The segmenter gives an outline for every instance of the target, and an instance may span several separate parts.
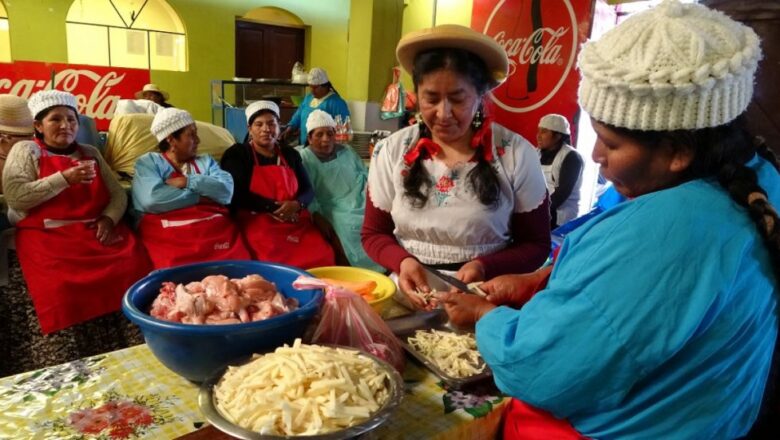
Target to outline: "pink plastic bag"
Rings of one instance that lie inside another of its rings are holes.
[[[311,339],[312,343],[339,345],[357,348],[385,360],[402,373],[405,359],[403,350],[395,336],[387,325],[365,300],[353,292],[337,286],[332,286],[319,279],[301,276],[293,283],[293,287],[300,290],[307,289],[323,289],[326,293],[320,314],[320,320]]]

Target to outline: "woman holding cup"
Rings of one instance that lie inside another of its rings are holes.
[[[98,334],[93,327],[83,325],[88,321],[100,320],[115,331],[123,320],[118,312],[125,290],[150,270],[149,260],[133,233],[122,220],[127,204],[127,196],[96,148],[75,142],[78,125],[77,100],[72,94],[48,89],[33,95],[28,102],[34,119],[35,137],[33,141],[18,142],[9,154],[3,177],[3,186],[11,220],[16,226],[16,247],[20,263],[40,327],[33,322],[28,329],[39,337],[66,329],[78,338]],[[106,343],[95,342],[90,349],[97,350]]]

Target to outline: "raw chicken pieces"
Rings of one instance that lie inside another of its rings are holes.
[[[171,282],[163,282],[159,294],[153,303],[150,313],[153,317],[164,320],[189,324],[232,324],[262,320],[294,310],[299,306],[295,298],[286,298],[278,292],[275,285],[258,275],[253,274],[240,279],[230,279],[222,275],[208,276],[201,281],[175,285]]]

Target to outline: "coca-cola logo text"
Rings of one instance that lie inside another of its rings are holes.
[[[541,28],[534,31],[529,38],[506,38],[506,32],[502,30],[493,37],[506,51],[509,59],[509,75],[512,75],[516,70],[517,64],[529,64],[533,63],[544,64],[553,64],[562,65],[562,60],[561,53],[562,45],[557,41],[568,32],[568,29],[561,27],[556,29],[546,28]],[[544,34],[548,36],[547,40],[543,41]]]
[[[20,61],[6,66],[13,67],[7,71],[4,67],[0,76],[0,93],[16,95],[28,99],[35,93],[42,90],[56,89],[72,93],[76,97],[79,107],[79,112],[95,119],[99,129],[107,129],[108,121],[112,118],[119,100],[134,97],[134,93],[149,82],[149,74],[147,70],[70,65]],[[54,77],[50,76],[53,69],[55,73]]]
[[[491,92],[491,99],[500,107],[510,112],[519,113],[531,111],[540,107],[550,100],[562,86],[573,67],[576,54],[578,31],[574,11],[569,0],[501,0],[494,7],[484,26],[483,33],[493,37],[496,42],[505,49],[509,60],[509,74],[507,79],[502,85]]]

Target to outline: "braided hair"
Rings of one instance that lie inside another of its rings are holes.
[[[453,48],[437,48],[419,53],[415,58],[412,77],[416,92],[425,75],[440,70],[449,70],[467,79],[475,89],[478,95],[482,97],[495,85],[495,81],[485,63],[480,57],[466,50]],[[466,176],[468,181],[481,203],[494,209],[499,199],[500,189],[497,172],[485,158],[483,152],[485,148],[492,148],[492,145],[484,145],[480,144],[475,150],[476,165]],[[423,155],[419,155],[410,167],[403,179],[404,195],[415,209],[425,207],[433,183],[428,173],[422,165]],[[420,138],[431,138],[430,130],[421,120],[420,124]],[[472,128],[477,124],[481,124],[482,105],[472,121]]]
[[[768,200],[766,191],[759,185],[756,172],[745,164],[757,154],[767,160],[780,172],[780,164],[774,154],[759,137],[755,141],[743,127],[744,122],[741,116],[733,121],[719,126],[694,130],[654,131],[631,130],[613,126],[608,126],[613,130],[636,141],[645,148],[654,149],[667,146],[676,151],[690,150],[693,154],[694,158],[684,177],[687,180],[702,178],[715,178],[721,186],[737,204],[744,207],[760,233],[769,252],[776,281],[780,283],[780,219],[777,212]]]

